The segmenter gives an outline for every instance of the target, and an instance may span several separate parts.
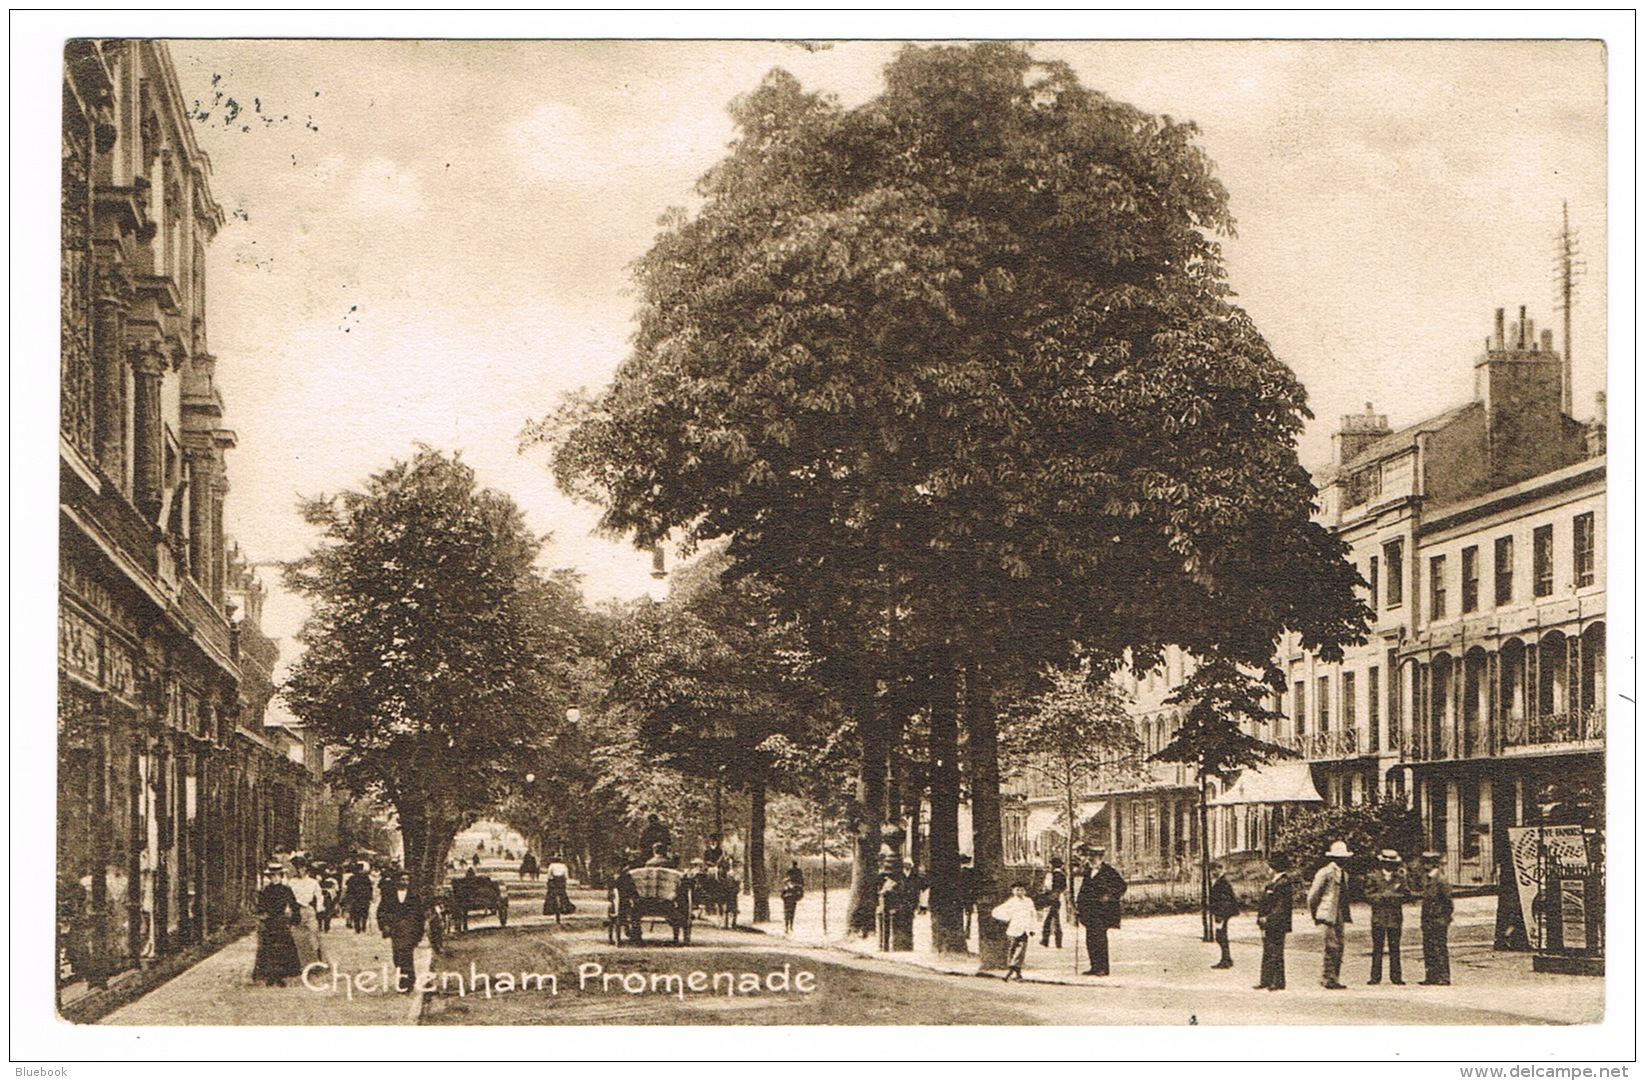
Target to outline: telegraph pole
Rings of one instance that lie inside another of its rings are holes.
[[[1562,413],[1567,416],[1572,416],[1574,407],[1572,381],[1572,311],[1574,287],[1576,248],[1575,238],[1569,225],[1567,201],[1562,203],[1562,224],[1558,246],[1558,272],[1563,314],[1562,397],[1561,401]]]

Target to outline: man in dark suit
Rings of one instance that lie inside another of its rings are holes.
[[[1109,976],[1108,930],[1120,927],[1121,908],[1120,899],[1129,886],[1117,870],[1107,863],[1105,848],[1093,847],[1088,849],[1092,864],[1081,886],[1076,901],[1079,918],[1085,929],[1089,967],[1085,975]]]
[[[1451,983],[1450,967],[1448,953],[1448,929],[1453,917],[1454,905],[1450,886],[1441,869],[1443,854],[1431,850],[1422,853],[1423,876],[1420,886],[1420,919],[1425,969],[1422,985],[1445,986]]]
[[[1258,904],[1257,921],[1264,934],[1260,981],[1253,989],[1281,990],[1285,988],[1284,952],[1286,937],[1292,929],[1293,886],[1290,873],[1293,866],[1288,854],[1277,852],[1271,854],[1268,861],[1273,877],[1265,887]]]
[[[1233,888],[1221,863],[1212,863],[1209,868],[1213,878],[1209,892],[1209,911],[1215,923],[1215,939],[1221,951],[1220,960],[1211,967],[1218,969],[1225,969],[1233,967],[1228,934],[1228,921],[1241,910]]]
[[[363,932],[367,930],[369,914],[374,890],[372,883],[364,865],[356,864],[345,883],[344,890],[344,901],[348,915],[347,920],[349,928],[356,932]]]
[[[411,888],[409,873],[401,872],[392,887],[384,891],[378,905],[377,920],[383,936],[391,940],[393,961],[398,971],[396,990],[407,994],[416,987],[414,951],[422,941],[426,926],[426,904]]]

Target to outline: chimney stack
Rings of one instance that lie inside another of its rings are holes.
[[[1495,330],[1494,347],[1498,352],[1506,349],[1504,337],[1505,309],[1497,308],[1495,314]]]
[[[1386,415],[1376,414],[1372,403],[1366,401],[1364,414],[1344,415],[1341,420],[1341,429],[1334,437],[1336,462],[1340,465],[1349,462],[1390,431]]]

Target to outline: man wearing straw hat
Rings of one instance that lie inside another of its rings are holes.
[[[1365,880],[1365,894],[1371,908],[1372,957],[1369,985],[1381,984],[1383,969],[1383,955],[1386,950],[1390,980],[1395,985],[1403,985],[1400,949],[1403,921],[1403,904],[1410,895],[1399,853],[1393,849],[1384,849],[1378,854],[1376,867]]]
[[[1353,854],[1342,840],[1333,841],[1326,853],[1327,861],[1315,875],[1308,894],[1309,906],[1314,922],[1324,928],[1324,956],[1322,986],[1331,990],[1346,989],[1340,978],[1344,944],[1345,923],[1351,922],[1347,892],[1347,877],[1344,864]]]

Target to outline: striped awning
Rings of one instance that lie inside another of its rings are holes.
[[[1250,804],[1324,803],[1317,790],[1307,763],[1298,761],[1269,763],[1259,769],[1244,770],[1235,783],[1217,797],[1207,802],[1214,806]]]

